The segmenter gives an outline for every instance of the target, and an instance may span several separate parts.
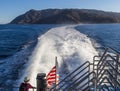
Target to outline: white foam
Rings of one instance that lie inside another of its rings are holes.
[[[29,75],[31,79],[31,83],[34,85],[36,85],[36,79],[37,73],[41,73],[42,72],[47,74],[50,70],[55,64],[55,56],[59,57],[58,58],[58,62],[61,69],[64,69],[62,68],[61,67],[63,62],[62,58],[65,61],[68,67],[67,67],[69,71],[72,71],[75,67],[79,66],[82,62],[89,60],[91,63],[93,59],[93,56],[97,54],[97,53],[92,44],[89,38],[85,35],[79,32],[73,28],[76,26],[64,26],[62,27],[58,27],[50,29],[50,30],[40,37],[38,39],[38,43],[35,49],[30,58],[30,60],[27,66],[28,66],[26,70],[25,71],[24,75],[21,79],[25,78],[24,77],[24,76]]]

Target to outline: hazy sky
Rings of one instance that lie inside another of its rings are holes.
[[[31,9],[42,10],[42,9],[55,8],[61,8],[59,9],[66,8],[72,8],[87,9],[94,9],[107,11],[120,12],[120,0],[0,0],[0,23],[7,23],[9,22],[16,17],[21,14],[22,14]]]

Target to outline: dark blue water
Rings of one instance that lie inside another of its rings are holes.
[[[8,85],[8,86],[16,83],[16,81],[21,74],[21,70],[25,69],[24,63],[25,64],[29,61],[29,57],[36,46],[38,38],[37,40],[37,38],[45,33],[51,28],[58,26],[59,25],[0,25],[0,79],[0,86]],[[97,43],[101,46],[108,46],[114,48],[119,51],[120,51],[120,24],[89,24],[85,25],[79,25],[75,28],[82,33],[86,34],[86,35]]]
[[[0,87],[3,86],[11,86],[15,83],[16,85],[16,79],[20,79],[17,77],[20,77],[22,75],[21,70],[25,69],[25,64],[29,61],[29,57],[32,53],[36,45],[38,40],[38,36],[40,36],[46,32],[46,31],[52,27],[54,26],[52,25],[0,25]],[[13,91],[11,90],[10,90],[8,91]]]
[[[80,25],[75,28],[82,33],[86,34],[86,35],[92,39],[93,39],[99,44],[102,46],[107,47],[111,47],[119,51],[120,51],[120,24],[90,24],[86,25]]]
[[[51,26],[49,25],[43,25],[45,26],[41,25],[40,26],[38,25],[0,25],[0,59],[5,58],[6,58],[13,55],[14,54],[19,51],[27,45],[32,42],[37,41],[37,37],[41,34],[42,34],[48,30]]]

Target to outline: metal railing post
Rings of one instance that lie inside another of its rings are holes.
[[[88,85],[90,88],[90,81],[89,83],[90,77],[89,75],[88,80]],[[91,65],[90,63],[88,69],[90,75],[90,65]]]
[[[108,50],[108,48],[106,48],[103,54],[100,59],[100,60],[97,65],[97,70],[96,75],[96,79],[98,79],[98,71],[99,63],[102,61],[106,54]]]
[[[118,66],[117,62],[119,62],[119,55],[116,56],[116,61],[117,61],[115,65],[116,70],[119,72],[118,70]],[[114,71],[116,80],[118,80],[118,74],[115,72]],[[114,88],[115,86],[115,90],[117,90],[117,85],[115,84]]]
[[[94,91],[97,91],[97,84],[96,73],[94,73]]]

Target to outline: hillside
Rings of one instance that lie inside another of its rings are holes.
[[[54,9],[38,10],[33,10],[33,9],[29,11],[24,14],[17,17],[9,23],[14,24],[71,24],[88,23],[120,23],[120,13],[110,12],[106,12],[98,10],[81,9]]]

